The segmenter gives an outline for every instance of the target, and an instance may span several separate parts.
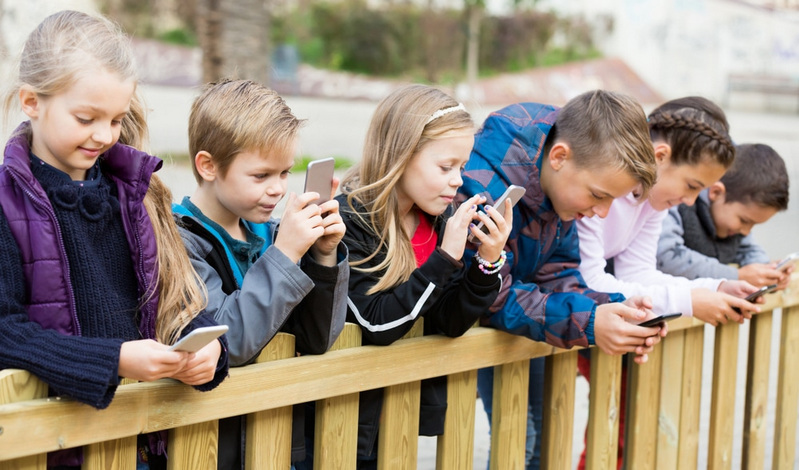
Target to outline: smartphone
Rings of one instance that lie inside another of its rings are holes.
[[[223,334],[229,329],[227,325],[217,325],[215,326],[201,327],[194,330],[179,340],[168,349],[172,350],[190,352],[194,352],[198,351],[211,342]]]
[[[312,191],[320,194],[320,198],[311,202],[313,204],[321,204],[329,200],[332,190],[332,185],[335,167],[335,162],[334,158],[324,158],[326,159],[315,160],[310,162],[307,167],[305,181],[304,192],[308,192]]]
[[[799,258],[799,252],[794,252],[785,257],[781,260],[778,263],[776,267],[777,270],[782,270],[790,265],[790,263],[798,258]]]
[[[774,284],[762,287],[745,298],[749,302],[753,302],[759,297],[766,294],[774,291],[778,289],[778,284]]]
[[[506,190],[496,201],[493,205],[496,210],[504,217],[505,203],[504,204],[505,199],[511,199],[511,208],[522,198],[525,193],[525,188],[517,185],[510,185]],[[484,226],[484,222],[480,221],[477,226],[477,229],[481,230],[485,233],[488,233],[488,228]],[[475,241],[475,236],[471,233],[467,239],[471,242]]]
[[[676,312],[678,313],[674,313],[664,314],[645,321],[637,325],[639,326],[644,327],[653,327],[670,320],[678,318],[682,316],[682,313]]]

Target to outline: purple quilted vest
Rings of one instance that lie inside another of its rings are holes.
[[[29,122],[19,126],[6,146],[4,162],[0,169],[0,203],[21,252],[28,300],[27,310],[30,319],[49,329],[72,335],[82,335],[77,319],[67,257],[54,211],[46,194],[30,170]],[[139,328],[145,338],[155,338],[155,326],[158,302],[158,294],[147,297],[149,291],[157,286],[157,247],[152,225],[142,202],[147,190],[152,173],[161,167],[162,160],[121,144],[116,144],[103,155],[102,169],[117,185],[122,218],[138,280],[140,297],[149,299],[142,307]]]

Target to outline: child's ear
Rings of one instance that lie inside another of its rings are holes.
[[[709,189],[708,195],[711,202],[716,202],[717,200],[724,203],[724,197],[726,193],[726,189],[725,185],[721,181],[717,181],[710,186]]]
[[[22,111],[31,119],[36,119],[39,117],[40,109],[40,100],[39,96],[29,84],[23,84],[20,88],[18,93]]]
[[[559,171],[571,157],[571,150],[568,144],[561,142],[556,142],[551,148],[547,157],[552,170]]]
[[[671,154],[671,148],[669,144],[662,141],[660,141],[654,144],[654,150],[656,161],[658,165],[670,162]]]
[[[211,154],[206,151],[199,151],[194,158],[194,164],[201,178],[205,181],[209,182],[215,180],[217,176],[217,168],[214,162]]]

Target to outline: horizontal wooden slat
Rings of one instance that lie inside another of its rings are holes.
[[[0,405],[0,459],[7,460],[55,450],[117,439],[142,433],[168,429],[315,400],[345,395],[369,389],[410,382],[436,376],[452,374],[538,357],[559,354],[565,351],[544,344],[491,329],[477,327],[456,339],[434,336],[401,340],[388,347],[369,346],[330,352],[323,355],[298,357],[233,369],[228,379],[214,391],[202,393],[173,380],[131,384],[119,388],[110,406],[102,411],[69,399],[43,398]],[[785,292],[768,295],[762,310],[799,305],[799,289],[790,289]],[[703,324],[692,318],[683,318],[670,323],[670,331],[703,328]]]
[[[4,427],[0,439],[0,456],[12,458],[171,428],[351,393],[391,385],[563,352],[549,345],[487,328],[472,328],[464,336],[454,339],[437,336],[428,336],[398,341],[389,347],[369,346],[329,352],[318,356],[305,356],[231,369],[229,378],[213,391],[202,393],[170,379],[128,385],[119,388],[110,406],[102,411],[70,400],[40,399],[0,406],[0,426]]]

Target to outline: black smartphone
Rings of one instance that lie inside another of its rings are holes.
[[[495,209],[504,217],[505,203],[504,204],[505,199],[511,199],[511,208],[523,197],[526,191],[525,188],[517,185],[510,185],[506,190],[496,201],[494,205]],[[477,226],[477,229],[483,231],[484,233],[488,233],[488,228],[484,226],[484,222],[480,221]],[[469,243],[475,240],[474,234],[470,234],[468,238]]]
[[[762,287],[745,298],[749,302],[753,302],[759,297],[766,294],[777,290],[778,286],[776,283],[771,285]]]
[[[321,204],[329,200],[332,190],[332,185],[335,167],[335,160],[332,158],[324,158],[326,159],[315,160],[310,162],[307,167],[305,181],[304,192],[308,192],[312,191],[320,194],[320,198],[310,203],[315,204]]]
[[[674,313],[664,314],[650,319],[638,324],[638,326],[645,327],[653,327],[671,320],[681,317],[683,313],[676,312],[678,313]]]

